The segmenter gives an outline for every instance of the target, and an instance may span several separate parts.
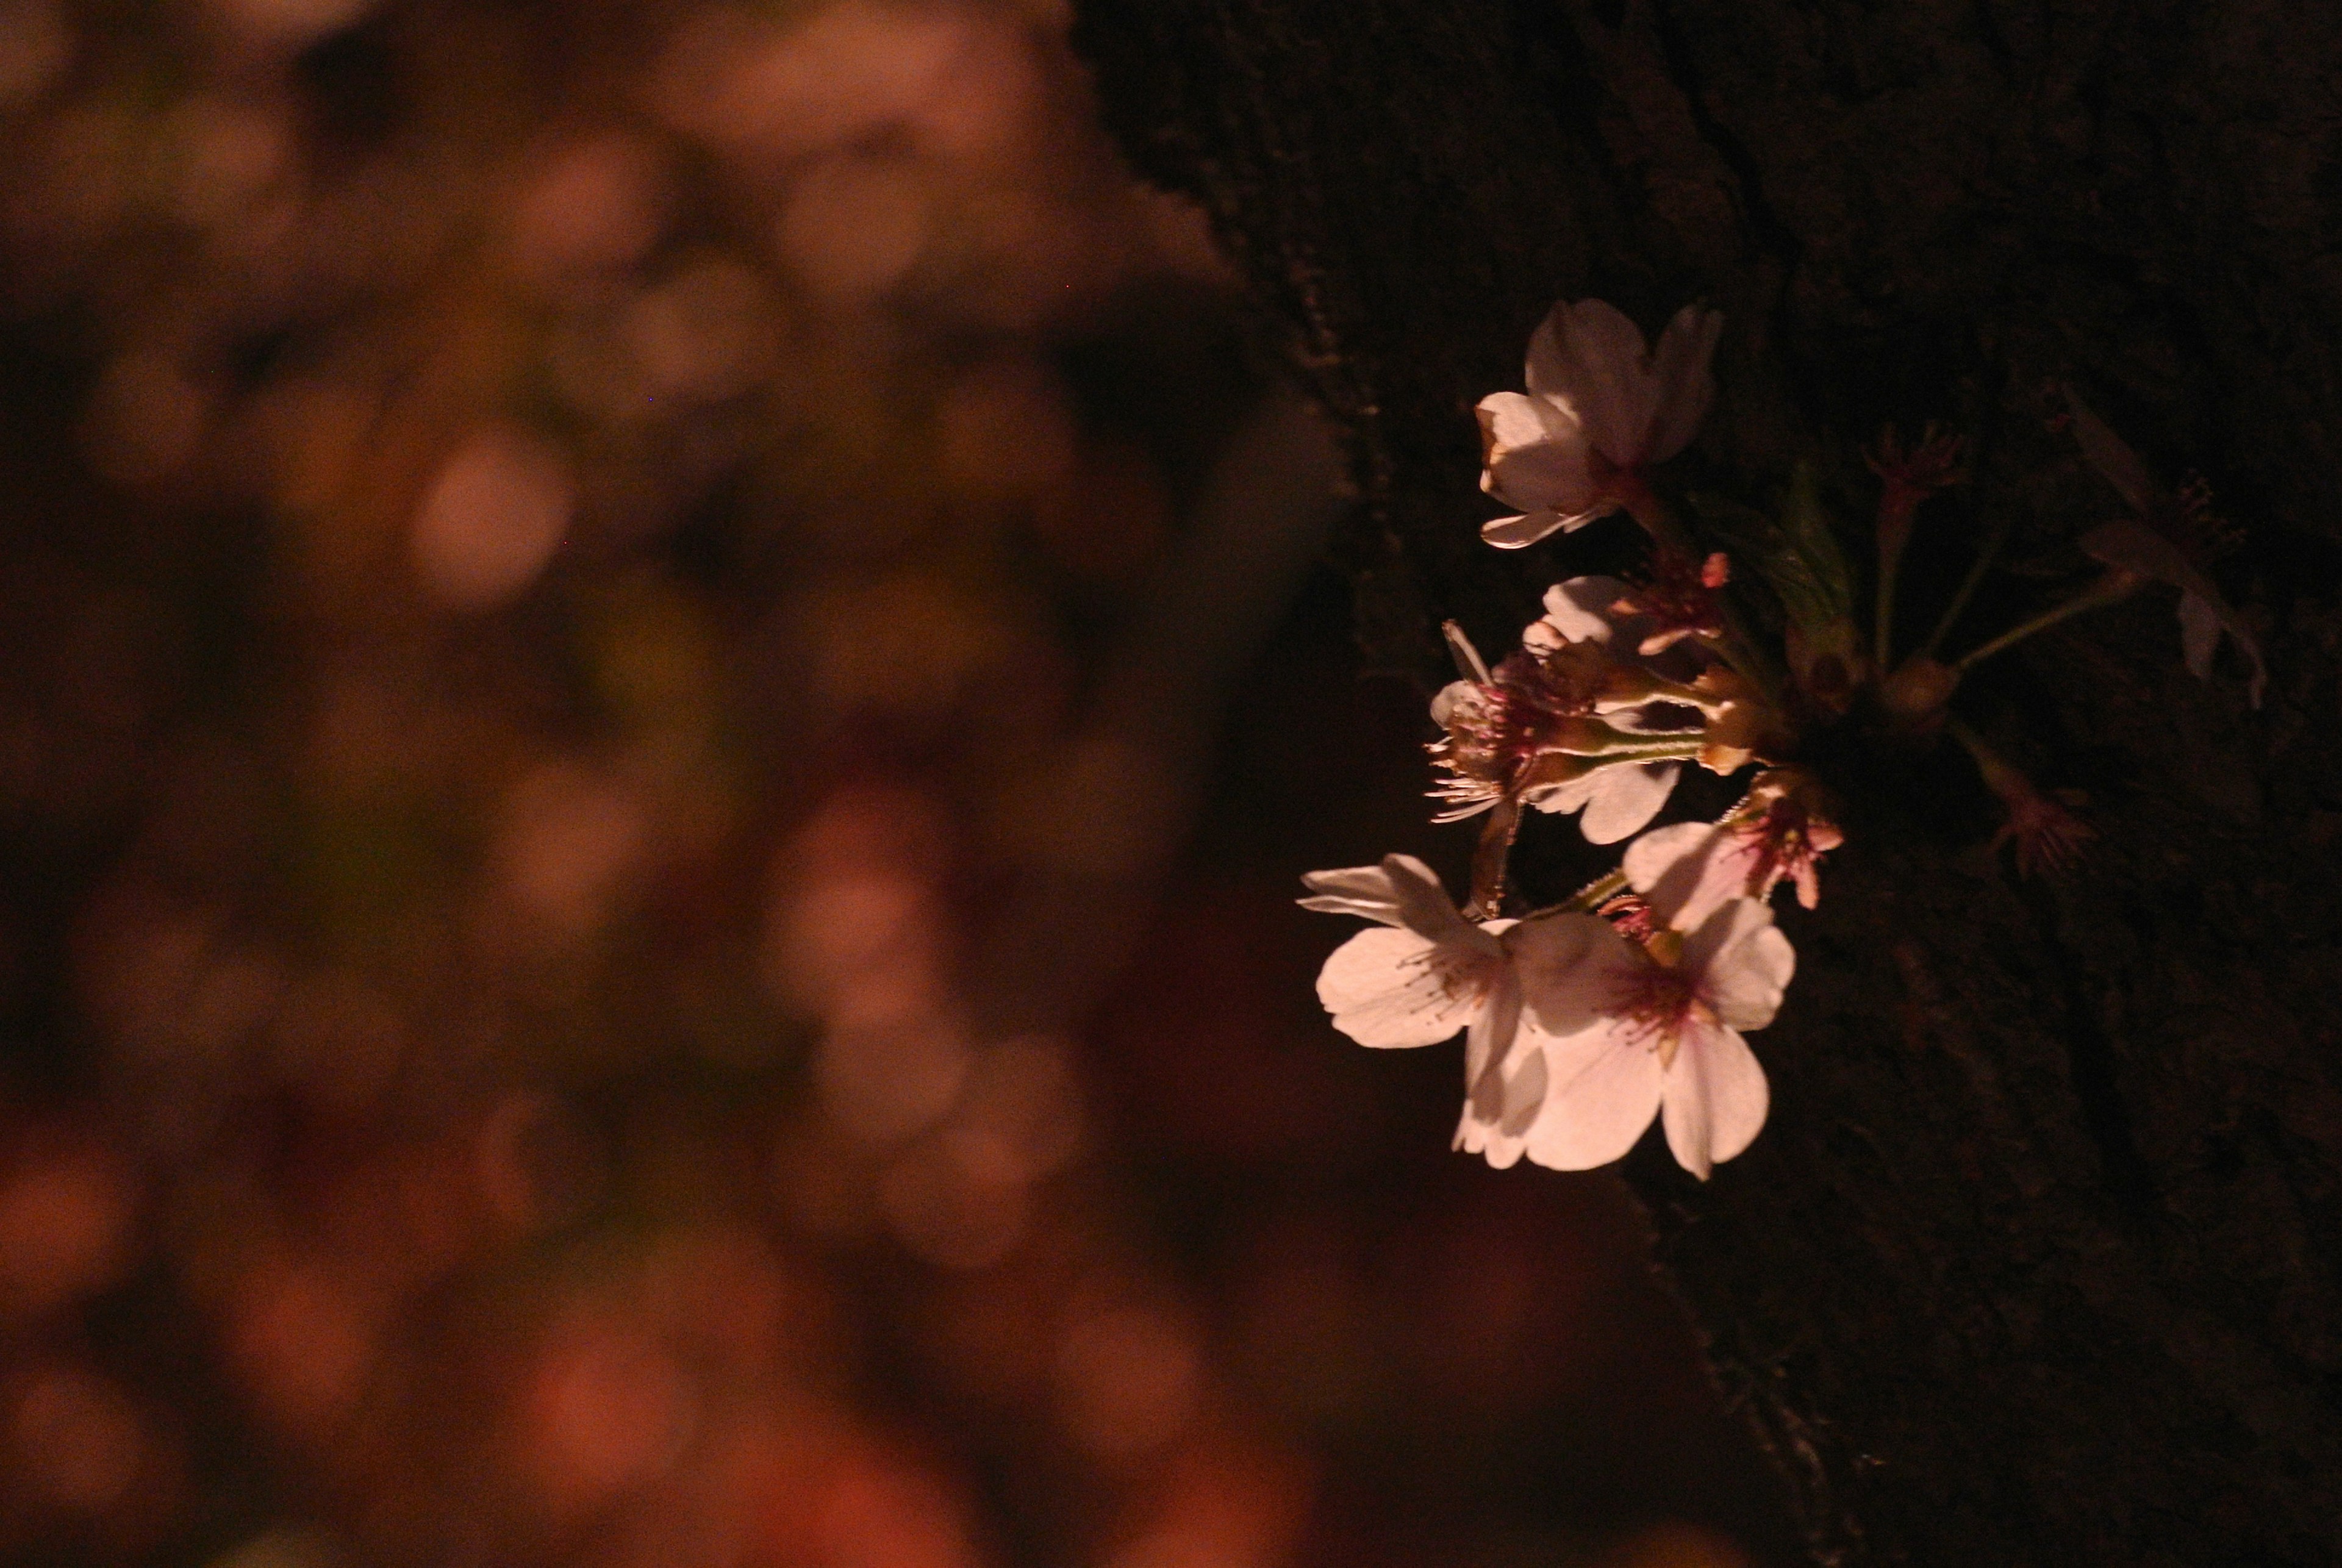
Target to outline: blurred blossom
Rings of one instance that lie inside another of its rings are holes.
[[[108,1286],[119,1278],[129,1260],[129,1231],[138,1193],[120,1154],[91,1136],[43,1129],[19,1135],[0,1157],[0,1319],[45,1313]]]
[[[212,399],[174,358],[148,351],[133,351],[115,359],[93,394],[83,431],[92,468],[117,484],[135,488],[163,480],[180,469],[195,453],[210,414]]]
[[[712,140],[775,158],[788,157],[862,138],[879,127],[906,119],[945,90],[956,58],[966,47],[968,21],[956,7],[925,4],[885,5],[861,0],[837,0],[793,28],[776,32],[728,5],[714,5],[694,16],[677,35],[662,73],[663,101],[678,124]]]
[[[369,1291],[322,1266],[271,1257],[251,1263],[235,1282],[227,1306],[226,1351],[245,1391],[265,1416],[294,1433],[312,1433],[338,1425],[355,1405],[380,1353],[384,1304]]]
[[[445,605],[463,612],[487,609],[524,591],[547,565],[568,527],[574,494],[567,464],[545,443],[510,424],[491,424],[476,432],[450,457],[428,489],[415,519],[412,539],[415,560],[425,586]]]
[[[934,1005],[940,994],[942,922],[935,896],[924,879],[907,872],[875,866],[861,872],[845,868],[795,889],[777,913],[771,951],[772,974],[783,994],[813,1006],[827,1018],[853,1027],[896,1024]]]
[[[0,0],[0,109],[13,108],[34,98],[65,70],[73,56],[74,38],[55,0]]]
[[[1199,1396],[1198,1349],[1189,1330],[1161,1310],[1139,1305],[1114,1305],[1095,1309],[1075,1318],[1066,1330],[1058,1349],[1059,1415],[1066,1427],[1085,1447],[1105,1457],[1129,1455],[1157,1448],[1176,1437],[1195,1415]]]
[[[822,1040],[814,1067],[824,1107],[837,1125],[857,1138],[875,1144],[895,1143],[933,1124],[950,1106],[966,1075],[970,1052],[964,1035],[955,1024],[935,1014],[885,1024],[834,1029]]]
[[[1619,1542],[1613,1551],[1597,1559],[1601,1568],[1748,1568],[1750,1558],[1735,1542],[1713,1530],[1682,1523],[1668,1523],[1638,1532]]]
[[[239,220],[289,168],[293,155],[291,131],[284,106],[197,95],[186,101],[177,112],[175,128],[177,167],[175,203],[179,217],[195,226],[208,228]]]
[[[1078,428],[1062,385],[1046,368],[1029,360],[995,361],[961,375],[947,390],[938,404],[936,446],[942,478],[957,494],[997,504],[1048,500],[1074,481]]]
[[[1028,1205],[1022,1186],[999,1167],[966,1163],[966,1144],[934,1140],[911,1149],[887,1164],[877,1189],[881,1205],[895,1236],[914,1254],[946,1268],[970,1269],[987,1267],[1006,1256],[1025,1233]]]
[[[216,19],[235,38],[250,46],[287,53],[354,24],[372,10],[376,0],[203,0]]]
[[[847,1450],[836,1457],[830,1468],[826,1493],[818,1507],[808,1560],[828,1568],[976,1568],[977,1563],[954,1499],[933,1475],[876,1454]]]
[[[651,396],[707,402],[736,395],[767,372],[773,353],[773,300],[760,275],[735,259],[718,255],[696,260],[636,300],[627,311],[624,334]]]
[[[524,1387],[521,1414],[524,1463],[545,1501],[558,1513],[593,1505],[662,1473],[679,1458],[694,1421],[694,1397],[674,1356],[625,1318],[594,1309],[577,1309],[556,1322],[535,1353]]]
[[[14,1467],[52,1504],[78,1512],[98,1512],[121,1500],[138,1477],[145,1460],[145,1433],[139,1414],[125,1393],[111,1381],[78,1367],[58,1363],[35,1371],[15,1393],[8,1424]]]
[[[669,201],[668,176],[656,153],[639,138],[621,132],[605,132],[575,139],[558,147],[531,149],[525,162],[529,179],[510,215],[510,242],[515,266],[522,275],[541,282],[555,282],[571,274],[618,270],[637,261],[657,239]]]
[[[623,782],[574,763],[550,762],[532,769],[515,784],[507,797],[495,855],[505,897],[542,930],[572,940],[587,935],[602,923],[626,874],[645,852],[649,825],[643,804]]]
[[[575,1216],[593,1198],[604,1177],[602,1153],[569,1109],[547,1094],[515,1092],[502,1098],[481,1122],[473,1143],[477,1183],[493,1215],[505,1225],[524,1233],[555,1225]]]
[[[1165,1477],[1151,1529],[1110,1560],[1111,1568],[1276,1568],[1290,1560],[1311,1503],[1307,1475],[1291,1456],[1220,1433],[1180,1452]]]
[[[330,1104],[356,1105],[371,1098],[385,1086],[410,1046],[406,1022],[391,1000],[360,975],[344,971],[327,971],[299,977],[271,1024],[280,1069],[289,1082],[300,1084]]]
[[[777,235],[780,255],[809,290],[835,304],[861,305],[875,299],[900,282],[920,257],[936,218],[930,181],[918,165],[901,157],[851,154],[823,160],[798,179],[784,209]]]
[[[1354,1179],[1400,1114],[1286,1004],[1312,963],[1245,873],[1174,874],[1208,774],[1218,703],[1291,574],[1252,560],[1314,496],[1316,464],[1291,419],[1253,417],[1231,279],[1201,208],[1135,183],[1096,123],[1063,0],[656,0],[553,9],[352,0],[0,1],[0,310],[18,364],[0,593],[0,800],[23,831],[0,904],[0,995],[15,1034],[0,1167],[0,1559],[274,1568],[512,1563],[532,1568],[984,1568],[997,1560],[1186,1568],[1484,1559],[1524,1518],[1486,1429],[1578,1430],[1593,1293],[1577,1243],[1409,1170],[1398,1188]],[[1350,739],[1349,668],[1304,634],[1243,688],[1208,864],[1284,855]],[[1616,1542],[1626,1563],[1733,1563],[1724,1540],[1680,1531]],[[1155,983],[1087,1022],[1116,955],[1136,948]],[[1320,1456],[1350,1518],[1304,1543]],[[1129,941],[1173,874],[1176,917]],[[1234,1314],[1239,1373],[1203,1325]]]
[[[946,1153],[974,1181],[999,1185],[1029,1183],[1049,1174],[1077,1154],[1083,1140],[1083,1111],[1066,1048],[1058,1040],[1036,1035],[986,1047],[976,1058],[959,1104],[941,1135]]]
[[[287,1528],[273,1530],[245,1542],[212,1562],[208,1568],[335,1568],[345,1558],[328,1537],[317,1531]]]

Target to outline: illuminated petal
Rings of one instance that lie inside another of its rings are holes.
[[[1596,1024],[1637,967],[1647,963],[1605,921],[1595,915],[1571,913],[1525,921],[1504,934],[1503,943],[1519,971],[1525,1012],[1538,1030],[1557,1038],[1566,1038]]]
[[[1317,980],[1317,994],[1338,1029],[1363,1046],[1391,1048],[1426,1045],[1450,1039],[1471,1023],[1489,988],[1496,961],[1474,951],[1436,944],[1407,931],[1376,927],[1359,932],[1329,955]]]
[[[1735,897],[1707,917],[1686,940],[1680,964],[1697,977],[1700,996],[1724,1024],[1736,1029],[1758,1030],[1772,1022],[1795,968],[1795,954],[1786,936],[1775,926],[1769,908],[1757,901]]]
[[[1674,762],[1629,764],[1602,768],[1591,776],[1594,786],[1579,824],[1582,834],[1590,844],[1606,844],[1621,841],[1642,828],[1662,808],[1676,784],[1681,768]]]
[[[1401,925],[1398,902],[1383,866],[1376,865],[1305,873],[1302,881],[1311,894],[1297,901],[1302,908],[1326,913],[1358,915],[1388,925]]]
[[[1617,578],[1597,575],[1574,578],[1549,587],[1544,597],[1545,614],[1537,624],[1550,626],[1563,642],[1609,644],[1615,632],[1610,610],[1626,592],[1626,585]]]
[[[1730,1027],[1708,1026],[1686,1029],[1665,1076],[1662,1117],[1669,1147],[1681,1166],[1705,1182],[1714,1165],[1743,1153],[1762,1128],[1769,1108],[1769,1088],[1762,1068],[1741,1035]]]
[[[1556,329],[1554,351],[1546,356],[1548,369],[1559,375],[1553,388],[1531,385],[1575,409],[1594,445],[1620,468],[1641,464],[1660,392],[1641,330],[1607,301],[1590,299],[1556,307],[1546,325]],[[1533,337],[1530,358],[1532,375],[1536,375],[1539,355]]]
[[[1482,430],[1484,452],[1483,489],[1530,513],[1554,512],[1566,519],[1590,514],[1602,498],[1589,466],[1590,450],[1581,427],[1567,411],[1544,399],[1500,392],[1482,400],[1476,410]]]
[[[1664,1074],[1655,1053],[1613,1027],[1602,1026],[1545,1045],[1550,1078],[1543,1106],[1526,1135],[1526,1154],[1533,1162],[1557,1170],[1585,1170],[1613,1163],[1632,1149],[1661,1109]]]

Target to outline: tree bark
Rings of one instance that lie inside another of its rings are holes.
[[[1758,487],[1812,457],[1847,519],[1869,504],[1857,449],[1885,423],[1947,417],[1974,439],[1974,483],[1923,512],[1903,614],[1924,631],[1990,521],[2012,519],[2017,548],[1953,638],[1955,651],[2014,621],[2117,503],[2044,423],[2046,380],[2072,381],[2168,480],[2200,471],[2249,540],[2222,574],[2263,632],[2274,679],[2257,713],[2229,670],[2203,685],[2182,669],[2167,592],[2034,640],[1970,682],[1965,711],[2049,784],[2083,789],[2098,838],[2069,878],[2026,882],[1988,848],[1996,818],[1957,750],[1886,755],[1866,742],[1835,766],[1855,814],[1815,915],[1786,915],[1802,966],[1780,1021],[1756,1042],[1775,1087],[1773,1118],[1754,1149],[1700,1188],[1646,1145],[1626,1172],[1653,1213],[1661,1259],[1707,1332],[1716,1372],[1779,1462],[1817,1562],[2307,1563],[2342,1560],[2342,1114],[2334,997],[2342,972],[2342,776],[2337,542],[2342,535],[2342,19],[2275,0],[2152,4],[1816,0],[1092,0],[1077,31],[1116,131],[1144,174],[1206,202],[1302,375],[1344,430],[1363,502],[1343,541],[1368,663],[1432,676],[1439,617],[1509,636],[1542,586],[1586,558],[1591,534],[1505,556],[1480,545],[1473,402],[1517,380],[1528,329],[1556,298],[1600,295],[1654,327],[1695,296],[1728,313],[1717,405],[1687,464],[1702,484]]]

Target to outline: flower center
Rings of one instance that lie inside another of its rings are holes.
[[[1491,682],[1477,686],[1478,702],[1462,706],[1451,718],[1448,736],[1433,747],[1435,756],[1455,774],[1507,791],[1539,755],[1555,748],[1563,733],[1562,721],[1589,715],[1602,689],[1606,666],[1597,650],[1569,644],[1544,656],[1516,651],[1496,666]]]
[[[1701,1000],[1696,977],[1685,970],[1646,961],[1622,978],[1605,1012],[1622,1024],[1628,1043],[1656,1051],[1664,1065],[1671,1063],[1684,1030],[1696,1017],[1709,1014],[1706,1004]]]

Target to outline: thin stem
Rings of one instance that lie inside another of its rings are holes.
[[[1628,890],[1629,884],[1624,869],[1616,869],[1595,880],[1565,901],[1533,911],[1523,918],[1531,920],[1565,913],[1591,913],[1607,901]]]
[[[1878,566],[1874,622],[1873,656],[1877,669],[1883,672],[1891,666],[1892,628],[1900,558],[1908,541],[1910,520],[1907,509],[1894,518],[1882,518],[1877,533]]]
[[[1516,798],[1501,799],[1491,812],[1472,860],[1472,901],[1466,917],[1476,921],[1496,918],[1500,914],[1507,876],[1509,854],[1520,824],[1521,805]]]
[[[1914,657],[1921,660],[1931,659],[1987,572],[2012,530],[2013,514],[2003,511],[1948,605],[1943,613],[1928,638]],[[1888,668],[1883,648],[1879,655],[1881,670]]]
[[[2117,568],[2111,570],[2081,594],[2037,615],[1967,654],[1950,666],[1956,674],[2051,626],[2080,614],[2117,603],[2135,591],[2141,581],[2137,575]]]

